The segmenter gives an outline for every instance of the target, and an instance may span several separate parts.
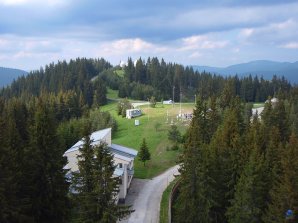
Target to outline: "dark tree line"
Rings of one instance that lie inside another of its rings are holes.
[[[281,92],[288,94],[291,88],[290,83],[282,77],[280,78],[274,76],[271,81],[265,80],[261,77],[251,76],[240,78],[234,74],[230,74],[236,76],[224,77],[208,73],[195,71],[192,67],[184,66],[173,63],[166,63],[163,59],[159,60],[158,58],[154,57],[146,60],[139,59],[134,63],[131,58],[128,59],[127,64],[124,68],[124,77],[117,75],[117,73],[110,70],[101,74],[103,78],[110,87],[115,90],[119,90],[119,97],[130,97],[135,99],[146,100],[153,95],[157,100],[173,98],[173,92],[175,101],[180,101],[180,92],[182,95],[182,100],[186,101],[193,100],[195,94],[200,95],[206,99],[212,96],[220,96],[226,85],[229,85],[232,90],[231,92],[234,96],[238,95],[242,99],[248,102],[262,102],[266,100],[268,96],[277,94]],[[117,66],[116,69],[122,69]]]
[[[6,99],[17,97],[25,101],[29,101],[34,97],[38,97],[42,95],[51,93],[58,97],[58,100],[64,100],[66,97],[67,102],[62,101],[60,106],[64,106],[69,100],[72,105],[69,109],[80,109],[78,105],[90,107],[94,104],[96,106],[106,104],[106,87],[102,80],[98,79],[91,81],[96,75],[105,70],[111,68],[111,64],[103,59],[92,59],[78,58],[67,63],[66,61],[60,62],[56,64],[52,63],[39,70],[30,72],[28,75],[20,77],[9,86],[1,90],[0,95]]]
[[[216,103],[213,99],[205,101],[201,96],[198,100],[193,119],[187,134],[183,152],[181,156],[181,182],[179,186],[179,192],[174,207],[174,222],[277,222],[296,222],[298,218],[298,178],[296,172],[298,168],[298,133],[296,127],[298,117],[295,109],[298,105],[297,96],[297,88],[291,91],[287,100],[279,99],[278,103],[267,102],[260,120],[256,117],[250,120],[250,116],[246,111],[246,107],[239,97],[228,96],[223,93]],[[293,210],[294,216],[286,218],[286,210]]]
[[[66,164],[66,159],[62,156],[65,149],[61,146],[60,139],[56,132],[57,124],[53,110],[46,101],[40,99],[35,102],[34,106],[29,108],[21,101],[17,99],[13,99],[8,102],[1,100],[0,107],[1,114],[0,123],[0,152],[1,156],[0,161],[1,170],[0,177],[0,222],[66,222],[69,209],[69,204],[67,196],[68,190],[68,184],[65,180],[65,172],[62,167]]]
[[[140,58],[134,63],[130,57],[124,69],[124,76],[120,76],[113,70],[122,68],[117,67],[112,68],[111,64],[103,59],[91,59],[79,58],[68,63],[66,61],[50,64],[39,70],[31,72],[29,75],[21,77],[16,80],[8,87],[2,89],[0,95],[6,98],[19,97],[24,100],[28,100],[33,96],[38,96],[50,92],[56,95],[66,92],[73,91],[77,96],[77,104],[81,103],[89,107],[93,105],[101,105],[106,103],[106,85],[115,90],[119,90],[119,97],[130,97],[136,99],[146,100],[154,96],[157,100],[174,98],[175,101],[180,101],[180,93],[184,101],[194,100],[194,94],[199,95],[206,99],[212,96],[220,96],[226,85],[230,86],[232,95],[237,95],[246,102],[264,101],[270,96],[279,94],[279,92],[283,92],[283,97],[287,96],[291,88],[290,83],[282,77],[280,78],[274,76],[271,81],[265,80],[261,77],[251,76],[240,78],[237,76],[224,77],[208,73],[195,71],[192,67],[184,66],[174,63],[166,63],[165,60],[154,57],[148,58],[146,62]],[[99,74],[100,79],[94,79]]]
[[[6,101],[0,98],[0,212],[0,222],[6,223],[17,222],[68,222],[72,219],[73,211],[79,204],[72,201],[69,196],[69,182],[65,176],[68,171],[63,169],[67,161],[63,155],[66,150],[78,140],[82,138],[84,133],[82,130],[86,123],[92,123],[90,126],[90,131],[96,130],[108,127],[117,127],[115,122],[112,118],[109,113],[103,112],[96,110],[89,112],[88,116],[77,119],[62,122],[57,119],[56,107],[52,102],[52,98],[43,96],[37,98],[29,103],[26,103],[19,99],[14,98]],[[109,212],[109,207],[118,208],[114,205],[113,200],[108,201],[109,197],[105,201],[111,206],[102,208]],[[111,169],[105,179],[111,177],[111,172],[115,167],[111,164]],[[116,190],[115,183],[108,187],[112,191]],[[110,160],[112,155],[110,155],[105,158]],[[105,159],[104,153],[101,159]]]

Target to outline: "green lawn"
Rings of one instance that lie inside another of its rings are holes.
[[[137,158],[135,161],[135,177],[140,178],[151,178],[161,173],[170,167],[176,165],[177,157],[180,151],[167,151],[167,147],[171,147],[171,144],[167,138],[168,129],[170,128],[170,124],[172,120],[178,127],[181,133],[185,133],[188,126],[187,123],[182,123],[181,121],[177,121],[176,116],[179,112],[180,106],[176,104],[173,108],[172,105],[165,105],[157,104],[156,108],[148,108],[148,106],[141,106],[143,114],[142,116],[137,118],[140,122],[139,126],[134,126],[135,119],[126,119],[116,114],[117,102],[113,102],[100,108],[104,111],[109,111],[117,121],[118,125],[118,131],[114,133],[112,139],[113,143],[122,145],[139,150],[143,138],[145,138],[151,154],[151,160],[144,165]],[[182,104],[181,108],[182,112],[192,111],[195,105],[191,104]],[[156,132],[155,126],[156,122],[161,124],[158,130]],[[167,120],[167,112],[168,114],[168,123]]]
[[[254,103],[253,106],[253,108],[258,108],[266,106],[265,105],[265,103]]]
[[[125,74],[124,70],[120,69],[114,71],[118,76],[123,77],[124,77],[124,72]]]
[[[113,90],[109,88],[107,88],[107,98],[110,99],[118,99],[118,90]]]
[[[175,185],[176,181],[177,183],[178,177],[171,182],[163,193],[162,198],[160,205],[160,223],[167,223],[169,222],[168,213],[169,207],[169,203],[170,195],[172,190]]]

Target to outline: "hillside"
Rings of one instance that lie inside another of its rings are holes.
[[[254,75],[263,76],[264,79],[268,80],[272,79],[273,75],[284,76],[288,80],[293,83],[298,83],[298,61],[293,63],[285,62],[278,62],[263,60],[252,61],[247,63],[237,64],[222,68],[217,67],[201,66],[193,66],[194,69],[200,72],[206,71],[207,72],[219,74],[227,76],[228,75],[232,76],[236,74],[241,77],[246,76],[250,74],[254,76]]]
[[[15,79],[22,75],[26,75],[27,73],[26,71],[17,69],[9,68],[0,67],[0,87],[3,87],[9,84]]]

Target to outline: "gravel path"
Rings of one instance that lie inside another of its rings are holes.
[[[163,192],[171,181],[174,179],[174,175],[178,175],[178,165],[169,169],[165,172],[158,176],[150,180],[144,180],[134,179],[136,180],[132,186],[127,196],[127,203],[132,202],[133,206],[134,212],[130,215],[128,219],[121,221],[121,223],[158,223],[159,221],[160,204]]]

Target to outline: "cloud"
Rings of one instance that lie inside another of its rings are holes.
[[[179,49],[182,50],[187,50],[206,49],[214,49],[223,48],[227,46],[228,45],[228,41],[224,40],[219,41],[210,39],[211,38],[206,35],[196,35],[198,36],[193,36],[185,38],[182,39],[182,42],[183,46]]]
[[[285,44],[281,46],[281,47],[289,49],[298,49],[298,42],[291,42],[286,44]]]
[[[160,46],[143,40],[139,38],[134,38],[136,39],[122,39],[110,42],[106,42],[102,44],[100,48],[102,48],[104,53],[111,54],[118,54],[137,53],[144,53],[148,52],[155,53],[162,52],[167,50],[166,47]]]
[[[198,52],[195,52],[191,54],[190,53],[189,58],[193,58],[191,59],[196,58],[194,59],[202,57],[202,54]]]
[[[181,62],[185,64],[205,63],[211,65],[228,65],[232,57],[237,59],[241,62],[258,58],[265,59],[275,58],[282,60],[297,58],[292,49],[296,47],[298,36],[298,2],[293,0],[284,1],[280,0],[265,1],[251,0],[236,1],[232,0],[219,2],[214,0],[190,1],[167,0],[161,1],[156,0],[140,2],[136,0],[124,0],[120,3],[116,0],[103,1],[93,0],[72,0],[0,0],[0,65],[9,64],[32,68],[41,66],[53,61],[78,57],[105,57],[112,62],[116,63],[130,56],[134,58],[152,56],[164,57],[173,62]]]
[[[254,29],[253,28],[246,28],[242,30],[241,29],[240,36],[247,37],[253,36],[252,35],[254,31]]]
[[[27,4],[34,5],[43,5],[52,6],[63,5],[69,0],[62,0],[64,1],[58,0],[45,0],[41,1],[37,0],[0,0],[0,4],[6,6],[16,6],[29,5]]]
[[[239,39],[241,39],[246,42],[252,44],[263,44],[277,46],[283,45],[286,43],[291,42],[297,39],[298,39],[298,20],[293,20],[295,19],[291,18],[284,21],[273,23],[268,24],[268,25],[255,28],[242,29],[240,32]]]

